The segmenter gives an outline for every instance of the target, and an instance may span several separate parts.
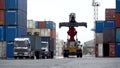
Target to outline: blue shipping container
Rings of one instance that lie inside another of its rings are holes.
[[[4,26],[0,26],[0,41],[4,41],[5,39],[5,30]]]
[[[104,22],[106,21],[96,21],[96,32],[98,33],[102,33],[103,32]]]
[[[49,29],[56,29],[56,24],[52,21],[46,21],[46,28]]]
[[[116,12],[120,12],[120,0],[116,0]]]
[[[39,28],[38,21],[35,21],[35,28],[38,29]]]
[[[52,38],[48,37],[41,37],[41,41],[45,41],[49,43],[49,51],[50,51],[54,52],[55,48],[54,50],[54,40]]]
[[[115,21],[105,21],[104,24],[104,28],[115,28]]]
[[[14,38],[18,37],[22,37],[23,35],[27,34],[27,32],[24,27],[16,26],[7,26],[6,29],[6,41],[14,41]],[[26,34],[23,34],[24,33]]]
[[[120,57],[120,43],[116,43],[116,57]]]
[[[18,25],[27,27],[27,14],[19,10],[7,10],[5,13],[5,25]]]
[[[13,42],[7,42],[6,53],[6,57],[9,58],[13,58],[14,54],[13,56],[14,51],[14,47]]]
[[[116,28],[116,42],[120,42],[120,28]]]
[[[26,12],[27,12],[27,0],[5,0],[5,9],[9,10],[12,9],[18,10],[18,9],[23,11]]]

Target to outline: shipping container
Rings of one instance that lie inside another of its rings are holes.
[[[53,39],[49,37],[41,37],[41,41],[45,41],[49,43],[49,51],[55,52],[54,51],[54,47],[55,49],[54,43],[54,39]]]
[[[96,44],[95,47],[95,56],[98,57],[98,44]]]
[[[6,57],[6,42],[4,41],[0,41],[0,59],[5,59]]]
[[[120,0],[116,0],[116,12],[120,12]]]
[[[120,43],[116,43],[116,50],[115,48],[116,52],[116,57],[120,57]]]
[[[14,42],[7,42],[6,51],[6,57],[9,58],[13,58],[14,54],[13,56],[14,50]]]
[[[38,21],[35,21],[35,28],[38,29],[39,28]]]
[[[114,43],[115,41],[115,29],[112,29],[104,28],[103,33],[103,42],[106,43],[111,43],[109,42]]]
[[[6,26],[6,35],[5,33],[6,37],[6,41],[14,41],[14,38],[19,37],[21,37],[27,34],[27,31],[25,27],[15,26]]]
[[[56,36],[56,30],[50,30],[51,32],[50,31],[51,35],[51,38],[54,38],[55,40]]]
[[[40,36],[43,37],[50,37],[50,29],[40,29]]]
[[[27,28],[35,28],[35,21],[33,20],[27,20]]]
[[[120,28],[116,28],[116,42],[120,42]]]
[[[103,57],[109,57],[109,43],[104,43],[103,46]]]
[[[115,43],[109,43],[109,56],[111,57],[115,57]]]
[[[0,0],[0,10],[3,9],[1,10],[5,9],[5,0]]]
[[[116,13],[116,27],[120,27],[120,13]]]
[[[115,21],[105,21],[104,24],[104,28],[115,28]]]
[[[5,23],[7,26],[12,25],[17,25],[27,27],[27,14],[22,11],[18,10],[7,10],[5,13],[5,22],[7,23]]]
[[[21,10],[27,13],[27,0],[5,0],[5,9],[10,10]]]
[[[96,33],[96,43],[103,43],[103,33]]]
[[[105,20],[115,20],[116,9],[110,8],[111,9],[106,9],[105,12]]]
[[[99,57],[103,57],[103,44],[98,44],[98,55]]]
[[[33,45],[32,46],[33,48],[31,49],[37,50],[41,50],[41,38],[38,36],[34,36],[33,41]]]
[[[46,27],[46,22],[44,21],[38,21],[38,25],[39,29],[45,29]]]
[[[46,28],[49,29],[54,29],[55,31],[56,27],[56,24],[52,21],[46,21]]]
[[[5,27],[4,26],[0,26],[0,41],[4,41],[5,39]]]
[[[96,21],[96,32],[98,33],[102,33],[103,32],[104,22],[106,21]]]
[[[0,10],[0,25],[4,25],[5,23],[5,10]]]

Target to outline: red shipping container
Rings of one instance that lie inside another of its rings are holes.
[[[116,27],[120,27],[120,13],[116,13]]]
[[[115,57],[115,43],[109,43],[109,56],[111,57]]]
[[[46,28],[46,22],[44,21],[38,21],[38,28],[41,29]]]
[[[56,37],[56,30],[51,30],[50,32],[51,38],[55,39]]]
[[[0,0],[0,10],[3,9],[5,9],[5,0]]]
[[[95,49],[95,56],[98,57],[98,44],[96,44]]]
[[[4,10],[0,10],[0,25],[4,25],[5,24],[4,20],[5,22],[5,16],[4,18],[5,14],[4,16],[5,11]]]
[[[105,20],[115,20],[115,17],[116,9],[106,9],[105,12]]]

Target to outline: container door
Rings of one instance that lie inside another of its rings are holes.
[[[6,57],[9,58],[13,58],[13,54],[14,50],[12,49],[14,49],[13,42],[7,42],[7,46],[6,50],[7,48],[6,53]]]
[[[109,55],[110,57],[114,57],[115,55],[115,43],[109,43]]]
[[[98,55],[99,57],[103,57],[103,44],[98,44]]]
[[[5,18],[6,22],[6,25],[17,25],[17,11],[13,10],[6,11],[6,15],[5,13],[6,16],[6,20]]]
[[[120,43],[116,43],[116,57],[120,57]]]

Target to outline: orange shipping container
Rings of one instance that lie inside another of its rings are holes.
[[[0,10],[0,25],[4,25],[5,24],[5,20],[4,17],[5,19],[4,15],[5,17],[4,13],[5,11],[4,10]]]
[[[38,28],[41,29],[46,28],[46,22],[44,21],[38,21]]]
[[[3,9],[5,9],[5,0],[0,0],[0,10]]]
[[[51,38],[54,38],[55,40],[56,36],[56,30],[51,30],[50,32]]]
[[[109,43],[109,56],[111,57],[115,57],[115,43]]]

